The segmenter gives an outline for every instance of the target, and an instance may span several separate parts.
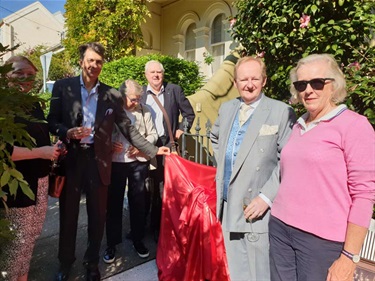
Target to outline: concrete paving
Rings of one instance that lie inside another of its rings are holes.
[[[157,269],[155,264],[156,244],[150,231],[146,230],[146,236],[144,242],[150,251],[150,255],[146,260],[139,257],[134,249],[130,240],[125,239],[125,235],[129,230],[129,214],[127,210],[124,210],[123,231],[123,243],[117,246],[116,260],[113,264],[107,265],[100,259],[99,267],[103,280],[151,281],[158,280],[157,275]],[[32,258],[29,275],[29,281],[52,281],[59,267],[59,262],[57,257],[59,233],[59,214],[58,199],[53,198],[49,198],[48,209],[45,221],[41,235],[37,241]],[[85,270],[82,264],[83,255],[86,249],[87,241],[87,219],[85,202],[85,198],[83,195],[81,202],[78,225],[76,249],[76,260],[72,268],[69,281],[78,281],[85,280]],[[104,252],[106,247],[106,237],[104,237],[101,249],[101,256]]]
[[[104,279],[106,281],[131,281],[135,280],[140,281],[149,281],[158,280],[157,273],[157,269],[156,265],[155,260],[154,260],[147,262],[136,267],[120,273],[108,278]]]

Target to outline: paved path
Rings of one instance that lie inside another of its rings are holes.
[[[157,272],[155,262],[156,248],[156,244],[151,234],[147,231],[144,242],[150,251],[150,257],[146,259],[140,258],[134,249],[130,240],[125,239],[125,235],[129,229],[129,215],[127,210],[124,210],[123,233],[123,243],[117,247],[117,257],[114,263],[110,265],[106,264],[100,259],[99,267],[102,275],[102,279],[107,280],[148,281],[157,280]],[[58,200],[53,198],[49,198],[48,207],[46,218],[41,235],[37,241],[32,258],[29,276],[29,281],[52,281],[55,275],[58,270],[59,264],[57,257],[58,246],[59,218],[59,213]],[[85,280],[85,270],[82,264],[82,259],[86,248],[87,238],[87,219],[85,202],[85,198],[83,195],[81,202],[80,212],[79,216],[76,249],[76,257],[77,259],[72,268],[69,281],[81,281]],[[104,253],[106,245],[106,238],[104,237],[100,254]],[[147,275],[139,275],[139,269]],[[140,267],[136,266],[143,265]]]
[[[155,263],[155,259],[145,263],[134,268],[120,273],[108,278],[104,279],[106,281],[154,281],[158,280],[157,275],[157,268]]]

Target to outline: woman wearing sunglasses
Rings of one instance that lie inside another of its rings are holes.
[[[366,118],[350,110],[343,104],[339,105],[346,97],[346,83],[343,74],[334,58],[327,54],[314,54],[301,59],[290,74],[292,98],[303,104],[307,112],[301,116],[294,126],[290,139],[281,154],[281,183],[278,194],[272,206],[271,217],[269,224],[270,242],[271,280],[299,280],[353,280],[353,275],[362,245],[370,222],[375,196],[375,139],[374,130]]]

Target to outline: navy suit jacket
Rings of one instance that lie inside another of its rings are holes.
[[[191,127],[195,118],[195,114],[193,109],[189,101],[186,97],[181,87],[177,85],[164,82],[163,84],[164,88],[164,107],[170,120],[171,125],[171,129],[174,136],[177,129],[184,130],[183,123],[179,121],[179,117],[181,113],[183,119],[187,118],[188,126],[189,131]],[[148,96],[153,93],[147,92],[147,86],[143,86],[144,94],[142,98],[141,102],[145,104]],[[167,139],[167,143],[169,142],[168,129],[165,120],[163,122],[165,131]]]

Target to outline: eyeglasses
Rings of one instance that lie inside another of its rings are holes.
[[[322,90],[324,87],[326,83],[326,81],[333,81],[336,79],[330,78],[316,78],[308,81],[304,80],[292,82],[295,88],[298,92],[300,92],[304,91],[307,87],[308,84],[310,84],[311,88],[315,90]]]
[[[141,100],[141,98],[129,98],[127,95],[127,97],[131,103],[135,103],[138,102],[138,104]]]

